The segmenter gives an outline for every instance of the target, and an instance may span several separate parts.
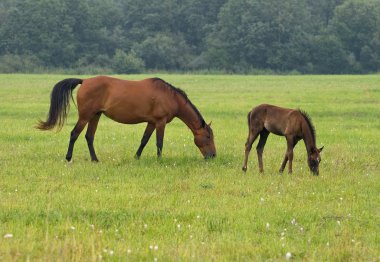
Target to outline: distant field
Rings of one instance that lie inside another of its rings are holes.
[[[69,120],[61,132],[42,132],[34,129],[37,119],[44,119],[48,111],[51,88],[57,81],[72,76],[54,75],[0,75],[0,261],[21,260],[114,260],[173,261],[286,260],[286,254],[295,260],[380,261],[380,75],[362,76],[301,76],[157,75],[170,83],[186,91],[207,122],[212,121],[218,157],[210,161],[205,161],[193,143],[192,134],[178,118],[166,127],[162,159],[156,159],[155,136],[147,145],[140,160],[133,158],[146,125],[124,125],[115,123],[102,115],[94,144],[101,163],[91,164],[84,134],[80,136],[75,146],[72,164],[66,164],[65,157],[70,132],[76,121],[76,108],[72,103]],[[251,152],[247,174],[241,172],[247,130],[246,115],[256,104],[270,103],[286,107],[303,108],[313,119],[317,134],[317,146],[324,146],[319,177],[312,176],[307,169],[305,145],[300,143],[296,146],[292,175],[277,173],[286,149],[285,138],[270,135],[264,151],[264,174],[258,174],[256,151]],[[127,79],[141,79],[151,76],[143,75],[118,76]]]

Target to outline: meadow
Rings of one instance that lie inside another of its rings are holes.
[[[191,132],[178,118],[166,127],[162,159],[156,159],[155,136],[151,139],[139,160],[133,159],[146,125],[123,125],[101,116],[94,143],[100,162],[96,164],[91,162],[83,132],[75,145],[73,163],[67,164],[65,157],[70,133],[77,120],[77,112],[73,102],[67,123],[60,132],[42,132],[34,128],[38,119],[45,119],[49,107],[50,91],[57,81],[73,76],[61,75],[0,75],[0,261],[44,260],[51,261],[107,260],[144,261],[225,261],[297,260],[318,261],[380,261],[380,153],[380,75],[355,76],[275,76],[202,75],[157,74],[157,76],[186,91],[207,122],[212,122],[217,150],[217,158],[205,161],[194,144]],[[264,153],[264,174],[258,174],[256,150],[252,149],[246,175],[241,170],[247,133],[247,113],[259,103],[269,103],[292,108],[301,108],[309,113],[316,128],[318,147],[324,146],[319,176],[312,176],[307,167],[305,145],[301,141],[294,150],[293,175],[278,173],[286,148],[285,138],[270,134]],[[122,75],[117,77],[128,79],[142,79],[153,75]]]

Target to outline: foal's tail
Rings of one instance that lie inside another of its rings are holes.
[[[247,118],[248,122],[247,120],[248,124],[248,128],[250,131],[251,125],[251,112],[253,111],[250,111],[247,116],[248,120]]]
[[[83,81],[82,79],[68,78],[70,79],[65,79],[57,83],[54,87],[51,93],[51,100],[50,107],[47,120],[45,122],[40,120],[36,127],[41,130],[50,130],[57,126],[59,131],[65,123],[65,120],[69,111],[70,103],[70,96],[73,100],[72,94],[73,90],[77,85],[82,83]]]

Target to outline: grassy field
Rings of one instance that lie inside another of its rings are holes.
[[[155,139],[150,141],[139,161],[133,158],[146,124],[132,125],[118,124],[102,116],[95,139],[95,148],[101,163],[91,163],[84,135],[80,136],[75,147],[72,165],[65,162],[65,158],[70,132],[76,121],[76,108],[72,106],[67,124],[60,133],[38,131],[34,129],[37,119],[45,119],[48,110],[51,89],[56,82],[70,76],[56,75],[0,75],[0,261],[54,260],[201,261],[262,260],[299,260],[380,261],[380,75],[364,76],[237,76],[157,75],[185,91],[207,121],[212,121],[218,157],[206,162],[194,144],[192,134],[180,120],[175,120],[166,127],[162,160],[156,158]],[[296,148],[292,175],[285,173],[281,176],[278,171],[286,149],[285,138],[270,134],[264,153],[264,174],[258,174],[256,151],[252,150],[246,175],[241,171],[247,130],[246,115],[256,104],[270,103],[286,107],[303,108],[313,119],[317,134],[317,146],[325,146],[320,167],[320,177],[312,176],[308,170],[304,143],[299,143]],[[127,79],[141,79],[149,76],[144,75],[118,76]]]

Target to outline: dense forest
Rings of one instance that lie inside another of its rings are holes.
[[[243,73],[282,73],[331,74],[380,72],[380,0],[198,0],[18,0],[0,0],[0,72],[43,72],[56,71],[83,73],[135,73],[160,70],[167,71],[181,71]]]

